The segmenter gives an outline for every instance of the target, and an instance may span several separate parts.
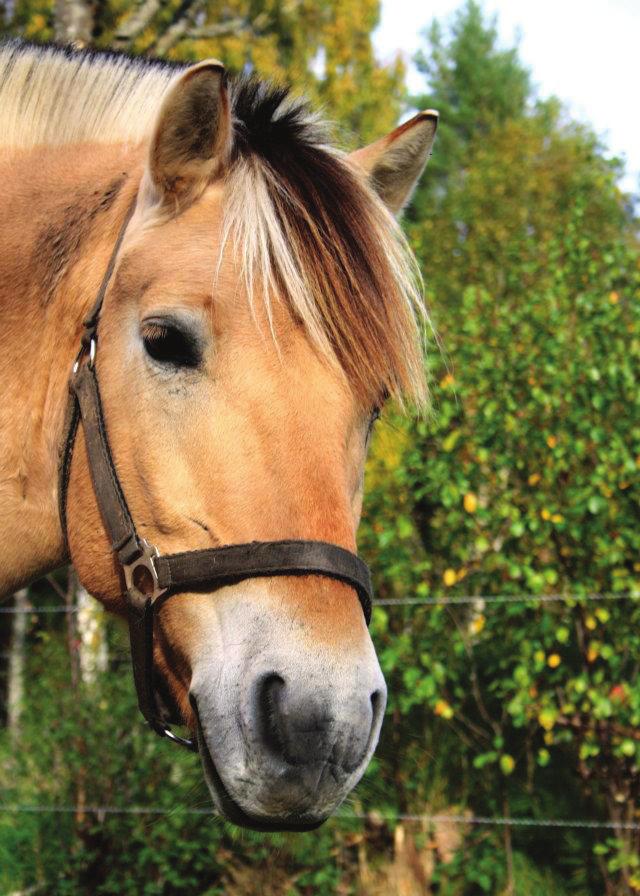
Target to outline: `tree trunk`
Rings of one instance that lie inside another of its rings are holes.
[[[26,644],[28,597],[28,589],[23,589],[15,593],[14,600],[16,612],[13,618],[12,637],[9,660],[8,673],[8,713],[7,724],[12,743],[16,745],[20,738],[20,724],[23,707],[25,658]]]
[[[108,663],[108,651],[106,633],[106,615],[104,609],[95,599],[91,597],[83,586],[78,582],[75,591],[75,600],[78,611],[77,615],[76,634],[78,641],[80,674],[83,682],[87,685],[92,685],[99,674],[106,671]]]
[[[93,17],[91,7],[85,0],[56,0],[55,7],[55,19],[54,30],[56,41],[73,44],[78,47],[86,46],[91,41],[93,26]]]

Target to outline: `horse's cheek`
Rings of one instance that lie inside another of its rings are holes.
[[[121,614],[125,612],[121,581],[115,559],[98,508],[89,470],[84,438],[80,427],[76,440],[70,474],[67,501],[67,525],[70,556],[82,584],[88,592],[101,601],[108,610]]]

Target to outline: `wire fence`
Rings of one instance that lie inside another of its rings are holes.
[[[376,824],[389,821],[402,821],[426,824],[444,824],[507,827],[583,829],[593,830],[640,831],[640,821],[597,821],[586,819],[557,819],[517,817],[489,817],[443,813],[439,814],[422,814],[388,813],[377,810],[366,812],[339,812],[332,817],[338,820],[363,820]],[[0,813],[11,814],[75,814],[94,815],[101,818],[111,815],[157,816],[170,815],[217,817],[213,809],[182,806],[175,806],[170,808],[155,806],[130,806],[126,807],[61,805],[57,806],[0,804]]]
[[[633,591],[621,592],[561,593],[539,594],[469,595],[462,595],[404,598],[388,598],[374,601],[374,606],[416,606],[420,605],[431,606],[493,604],[505,604],[528,603],[540,604],[551,603],[570,603],[582,601],[609,601],[636,600],[640,599],[640,592]]]
[[[497,827],[600,830],[640,832],[640,820],[615,822],[602,820],[513,817],[493,817],[447,814],[420,814],[386,813],[376,809],[369,812],[341,812],[333,816],[337,819],[352,819],[380,823],[395,821],[439,825],[446,824]],[[375,601],[374,607],[433,606],[524,604],[578,603],[584,601],[603,602],[607,601],[640,600],[640,591],[622,591],[618,592],[580,592],[537,594],[533,593],[440,595],[399,598],[383,598]],[[183,815],[214,816],[213,809],[176,806],[170,809],[156,806],[93,806],[18,804],[0,803],[0,814],[26,814],[93,815],[100,820],[110,816],[138,816]],[[0,615],[61,615],[78,613],[80,608],[70,605],[49,606],[0,607]]]
[[[537,594],[523,593],[495,595],[487,594],[441,595],[407,598],[383,598],[375,600],[373,607],[424,606],[478,605],[530,603],[535,604],[558,603],[577,603],[584,601],[603,602],[607,601],[640,600],[640,591],[623,591],[619,592],[584,592]],[[9,615],[17,614],[36,615],[74,614],[79,612],[80,608],[73,606],[59,605],[57,606],[29,607],[0,607],[0,614]]]

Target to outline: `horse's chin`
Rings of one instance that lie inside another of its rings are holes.
[[[197,736],[198,748],[202,763],[205,780],[211,794],[214,805],[219,814],[228,821],[241,827],[262,832],[278,832],[282,831],[299,832],[311,831],[321,826],[326,820],[327,816],[318,818],[309,814],[278,817],[263,817],[253,814],[243,808],[229,793],[218,773],[199,722],[197,726]]]

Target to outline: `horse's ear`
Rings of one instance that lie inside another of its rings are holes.
[[[420,113],[379,140],[350,154],[349,159],[366,172],[374,189],[392,212],[396,215],[400,213],[410,199],[416,184],[430,156],[438,122],[438,113],[431,109]]]
[[[231,118],[224,65],[216,60],[206,60],[187,69],[170,87],[159,110],[154,127],[142,190],[147,202],[165,204],[178,208],[197,198],[207,184],[222,170],[229,153],[231,137]]]

